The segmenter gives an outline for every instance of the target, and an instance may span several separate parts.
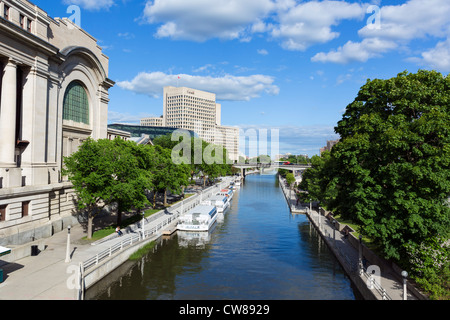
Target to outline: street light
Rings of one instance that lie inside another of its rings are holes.
[[[334,243],[334,247],[336,247],[336,235],[335,237],[336,229],[336,221],[337,220],[333,219],[333,233]]]
[[[363,271],[362,258],[362,235],[359,235],[359,259],[358,263],[360,274],[361,276]]]
[[[402,271],[401,276],[402,274],[403,280],[403,300],[407,300],[407,279],[408,273],[406,271]]]
[[[66,252],[66,257],[65,262],[67,263],[71,261],[70,256],[70,233],[71,227],[69,224],[68,229],[67,239]]]

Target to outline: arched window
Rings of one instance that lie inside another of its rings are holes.
[[[63,120],[71,120],[80,123],[89,124],[89,103],[88,98],[85,87],[81,83],[77,81],[72,81],[69,85],[65,93],[63,105]]]

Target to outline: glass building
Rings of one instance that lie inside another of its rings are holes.
[[[167,127],[145,126],[136,125],[128,124],[111,124],[107,126],[109,128],[124,131],[131,133],[132,138],[140,137],[143,135],[148,135],[152,140],[158,137],[167,135],[181,129]],[[182,129],[190,133],[191,137],[199,137],[194,131]]]

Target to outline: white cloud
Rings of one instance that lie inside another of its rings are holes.
[[[282,45],[285,49],[303,51],[313,45],[328,42],[339,37],[339,32],[332,30],[332,26],[337,26],[342,20],[351,19],[362,19],[365,14],[364,6],[356,3],[348,3],[344,1],[316,1],[302,2],[297,4],[292,1],[283,1],[278,4],[280,9],[276,18],[279,24],[274,27],[271,33],[273,38],[281,40]]]
[[[372,39],[365,39],[361,42],[356,42],[348,41],[345,45],[340,47],[336,50],[332,50],[327,53],[321,52],[310,58],[314,62],[329,62],[341,64],[345,64],[356,61],[359,62],[365,62],[372,58],[377,57],[381,54],[393,49],[397,48],[397,44],[392,41],[387,41],[374,38]]]
[[[115,3],[115,1],[113,0],[64,0],[64,4],[69,5],[77,5],[83,8],[84,9],[93,11],[97,10],[108,9],[112,7]]]
[[[447,0],[410,0],[405,3],[400,5],[382,6],[380,12],[380,28],[372,28],[367,25],[358,32],[361,37],[368,38],[377,38],[387,40],[391,40],[408,42],[413,39],[424,38],[428,36],[437,37],[441,37],[448,36],[450,29],[450,2]]]
[[[263,55],[267,55],[270,53],[265,49],[258,49],[257,52],[258,54]]]
[[[444,72],[450,72],[450,38],[445,41],[439,42],[436,47],[422,53],[422,58],[415,60],[420,64],[424,64],[430,67],[438,70]]]
[[[279,88],[274,84],[274,78],[269,76],[256,74],[256,75],[238,77],[230,75],[226,75],[222,77],[182,75],[171,75],[160,72],[154,72],[146,73],[144,72],[139,74],[131,81],[120,81],[116,84],[123,89],[157,98],[162,95],[163,87],[179,85],[215,93],[218,100],[239,101],[246,101],[259,97],[264,93],[272,95],[279,95]]]
[[[315,62],[328,62],[344,64],[354,61],[365,62],[372,58],[378,57],[385,53],[400,48],[407,49],[411,42],[418,39],[448,39],[435,48],[422,54],[422,59],[416,59],[426,64],[438,66],[445,70],[447,65],[445,57],[450,31],[450,1],[446,0],[409,0],[402,4],[386,6],[381,7],[379,13],[379,27],[368,24],[358,31],[358,35],[364,39],[360,42],[349,41],[344,45],[335,50],[317,53],[311,60]],[[373,14],[369,16],[369,20],[373,18]],[[415,59],[409,59],[411,62]]]
[[[157,31],[156,36],[162,38],[168,37],[174,39],[179,39],[192,40],[201,42],[212,38],[229,39],[239,39],[248,40],[248,33],[246,30],[249,26],[260,21],[271,11],[274,5],[271,0],[217,0],[212,4],[210,0],[155,0],[153,1],[147,1],[144,13],[144,20],[153,24],[162,24]]]

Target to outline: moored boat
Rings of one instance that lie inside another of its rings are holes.
[[[206,204],[211,205],[216,207],[218,212],[221,213],[225,212],[226,209],[230,206],[230,202],[229,198],[225,195],[215,195],[203,203]]]
[[[207,231],[213,226],[217,219],[217,214],[218,212],[216,206],[206,205],[199,205],[192,209],[188,212],[180,216],[179,221],[177,226],[177,230],[184,231]]]

